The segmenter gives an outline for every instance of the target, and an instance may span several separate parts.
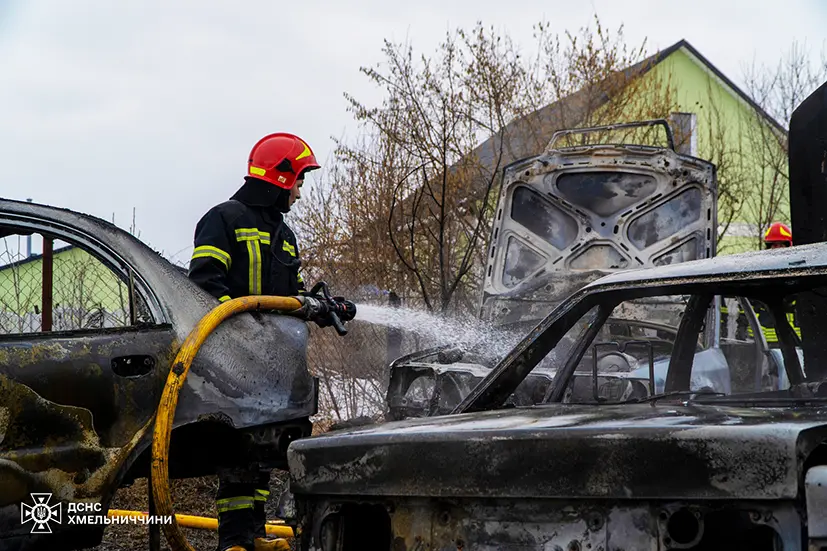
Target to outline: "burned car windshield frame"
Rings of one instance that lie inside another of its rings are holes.
[[[560,342],[572,327],[594,308],[595,313],[586,330],[577,337],[565,367],[556,373],[546,396],[550,402],[559,401],[563,391],[574,374],[574,368],[601,327],[611,315],[615,307],[624,301],[667,295],[692,296],[678,331],[676,345],[669,362],[667,391],[684,390],[674,381],[672,372],[682,361],[691,367],[695,346],[680,346],[686,331],[697,333],[703,324],[710,302],[717,296],[736,296],[765,301],[769,298],[809,291],[827,286],[827,265],[807,266],[802,261],[797,268],[759,270],[739,273],[693,273],[687,268],[685,277],[649,278],[634,279],[630,274],[623,283],[594,283],[583,288],[563,302],[529,332],[453,410],[453,414],[490,410],[503,407],[508,398],[531,372]],[[790,385],[802,383],[801,367],[794,349],[788,345],[794,335],[785,335],[782,351],[787,369],[792,372]],[[773,254],[768,251],[761,251],[758,255]],[[638,270],[643,275],[651,270]],[[711,260],[696,261],[705,264]]]

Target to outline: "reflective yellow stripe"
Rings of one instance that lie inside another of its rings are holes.
[[[225,267],[229,268],[229,264],[225,258],[215,253],[211,252],[201,252],[193,254],[192,259],[205,258],[212,258],[218,260],[223,263]]]
[[[786,315],[787,320],[790,325],[799,338],[801,338],[801,329],[795,325],[796,320],[795,319],[795,312],[788,312]],[[795,302],[794,300],[792,306],[795,307]]]
[[[292,256],[295,257],[296,255],[295,247],[286,241],[284,241],[283,244],[283,250],[287,252]]]
[[[261,255],[259,241],[257,240],[248,240],[247,244],[249,260],[249,289],[250,295],[261,295]]]
[[[256,228],[240,228],[235,230],[236,239],[240,242],[245,241],[260,241],[265,244],[269,245],[271,237],[269,232],[260,231]]]
[[[238,242],[246,242],[247,246],[249,262],[248,286],[250,295],[261,295],[261,280],[262,276],[261,259],[261,244],[270,245],[270,233],[258,230],[258,228],[237,228],[234,233]]]
[[[223,302],[227,302],[225,301],[230,300],[231,297],[227,295],[221,296],[218,300],[223,303]]]
[[[217,509],[219,513],[243,509],[254,508],[254,501],[252,497],[242,496],[244,497],[235,497],[216,500]]]
[[[249,170],[251,174],[256,174],[254,175],[262,176],[266,174],[266,170],[262,168],[254,166],[251,165]]]
[[[270,492],[266,490],[263,490],[257,489],[254,498],[255,501],[265,501],[269,498]]]
[[[303,283],[304,281],[302,276],[301,273],[298,273],[297,276],[297,280],[299,283]]]
[[[296,157],[296,161],[309,156],[311,155],[311,152],[309,146],[301,140],[299,140],[302,144],[304,147],[303,152]]]
[[[201,258],[213,258],[222,262],[228,269],[231,265],[231,257],[228,253],[216,247],[203,245],[196,247],[193,252],[192,259]]]

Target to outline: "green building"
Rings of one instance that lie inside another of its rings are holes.
[[[789,221],[789,197],[786,176],[787,154],[785,149],[787,129],[767,113],[744,92],[684,39],[650,58],[653,62],[645,78],[655,78],[672,86],[681,114],[689,115],[692,126],[689,153],[718,164],[719,198],[719,221],[723,237],[719,245],[719,255],[761,248],[760,237],[772,221]]]
[[[129,324],[129,298],[127,286],[116,277],[104,264],[81,249],[70,245],[53,250],[52,305],[52,331],[121,327]],[[2,256],[15,259],[0,265],[0,334],[37,332],[41,330],[42,318],[43,276],[43,258],[41,254],[23,255],[13,255],[7,247]]]

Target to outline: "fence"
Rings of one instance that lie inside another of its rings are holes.
[[[24,252],[20,245],[28,236],[7,236],[0,240],[0,334],[97,329],[128,326],[146,317],[144,304],[137,303],[134,313],[130,305],[130,293],[127,285],[101,262],[81,249],[69,245],[43,240],[43,253]]]

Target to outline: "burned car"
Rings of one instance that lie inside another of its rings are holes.
[[[48,532],[31,518],[34,494],[49,495],[48,506],[61,505],[64,516],[70,504],[81,505],[105,515],[116,488],[148,475],[153,420],[170,365],[183,340],[205,314],[219,302],[192,283],[182,271],[128,233],[102,220],[63,209],[0,199],[0,326],[0,550],[69,549],[98,545],[104,526],[52,522]],[[310,434],[309,417],[317,411],[317,384],[305,365],[308,329],[303,319],[251,312],[231,318],[214,332],[197,356],[180,396],[172,434],[169,467],[172,478],[209,475],[219,466],[253,458],[273,467],[286,468],[285,452],[290,440]],[[32,239],[42,244],[43,253],[31,254]]]
[[[808,365],[806,330],[801,340],[787,320],[785,305],[790,298],[821,296],[827,291],[827,243],[707,259],[611,274],[585,286],[558,305],[476,384],[447,415],[412,419],[335,432],[294,442],[287,451],[302,549],[523,549],[611,550],[656,549],[798,550],[826,545],[827,521],[823,504],[827,494],[827,390],[823,365]],[[723,328],[708,324],[720,295],[763,305],[774,317],[787,385],[780,385],[754,357],[755,347],[705,347],[705,335]],[[638,303],[660,301],[678,314],[674,333],[640,322],[638,333],[619,340],[611,320],[647,321]],[[729,378],[712,377],[708,355],[721,355],[727,360]],[[539,380],[530,393],[519,391],[533,376]],[[602,350],[613,354],[607,361],[599,356]]]
[[[511,347],[491,347],[492,338],[516,343],[556,306],[576,290],[603,276],[635,268],[663,266],[715,256],[717,248],[717,185],[715,165],[675,146],[668,121],[656,120],[556,132],[543,154],[514,162],[505,168],[490,240],[479,318],[497,331],[475,346],[452,345],[415,352],[392,362],[387,398],[389,419],[448,414],[476,386]],[[726,393],[738,362],[749,360],[756,362],[756,389],[775,384],[777,389],[786,385],[780,349],[767,343],[753,305],[744,297],[717,297],[698,346],[697,384]],[[631,342],[645,337],[654,355],[654,391],[661,391],[684,303],[681,296],[642,298],[617,311],[605,324],[600,340],[630,342],[629,349],[620,352],[596,348],[596,362],[646,363],[648,350]],[[666,131],[668,147],[634,144],[598,144],[557,147],[566,136],[660,128]],[[510,399],[517,405],[528,405],[541,398],[555,373],[540,365]],[[633,370],[636,392],[647,392],[648,368]],[[610,382],[606,373],[598,383]],[[578,376],[581,385],[590,384]]]
[[[600,394],[618,392],[633,392],[638,396],[661,393],[665,386],[669,360],[677,337],[681,314],[689,297],[676,295],[653,298],[647,297],[624,303],[608,318],[594,341],[606,344],[591,348],[591,363],[597,366],[601,376],[593,381],[588,371],[575,373],[577,393],[591,392],[591,385],[596,384]],[[784,366],[784,356],[778,343],[768,344],[755,312],[756,308],[763,310],[766,306],[744,297],[715,296],[696,347],[692,382],[693,388],[729,393],[734,382],[742,387],[746,385],[756,390],[788,388],[789,383]],[[392,420],[449,414],[488,375],[495,364],[486,341],[468,347],[448,345],[407,354],[391,363],[391,374],[387,394],[387,417]],[[556,372],[548,357],[538,365],[507,400],[514,405],[532,405],[542,399]],[[651,320],[653,311],[662,315],[672,310],[671,319]],[[633,384],[618,386],[617,376]],[[803,348],[796,346],[796,354],[802,362]],[[785,314],[790,318],[791,307],[786,304]],[[762,321],[766,324],[770,316],[764,315]]]

